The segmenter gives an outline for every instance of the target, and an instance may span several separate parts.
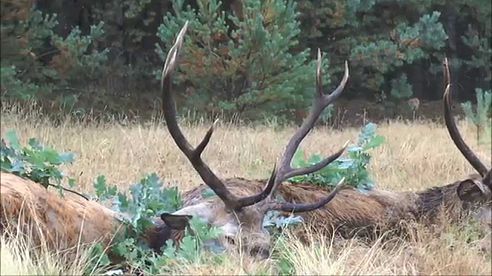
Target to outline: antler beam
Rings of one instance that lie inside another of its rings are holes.
[[[322,57],[320,49],[318,49],[318,54],[316,76],[316,94],[309,114],[295,134],[292,136],[287,145],[281,160],[279,169],[276,176],[272,194],[270,195],[270,199],[274,192],[278,189],[282,182],[292,177],[312,173],[317,171],[323,168],[338,158],[344,151],[348,142],[337,152],[317,163],[308,167],[294,169],[291,165],[293,157],[299,146],[302,141],[313,128],[316,122],[324,109],[341,95],[348,80],[349,72],[348,63],[345,61],[345,70],[343,78],[337,88],[331,94],[324,94],[322,86]],[[304,212],[314,210],[319,208],[331,201],[334,197],[343,187],[343,178],[331,193],[319,202],[311,204],[277,203],[273,203],[270,208],[290,212]]]
[[[202,140],[196,148],[193,148],[182,132],[178,124],[176,117],[176,110],[174,98],[172,91],[172,74],[177,65],[180,52],[183,44],[184,36],[187,30],[188,22],[186,22],[179,33],[173,46],[168,53],[162,72],[161,82],[162,98],[162,108],[168,129],[173,139],[179,148],[185,155],[202,179],[217,195],[225,204],[230,210],[238,210],[242,208],[256,203],[264,199],[271,191],[273,187],[275,176],[275,171],[273,172],[269,182],[263,191],[255,195],[242,198],[238,198],[229,191],[224,184],[213,172],[201,158],[202,153],[208,144],[213,133],[215,123],[211,126]]]
[[[318,48],[318,54],[316,78],[316,90],[317,92],[314,98],[310,113],[304,121],[301,126],[288,142],[281,160],[275,183],[274,192],[281,183],[291,177],[315,172],[321,169],[339,157],[344,151],[347,145],[347,143],[337,152],[321,161],[309,167],[295,169],[291,167],[292,159],[299,146],[302,141],[314,126],[319,117],[325,108],[340,96],[348,80],[349,74],[348,63],[345,61],[345,70],[343,78],[337,88],[331,94],[324,94],[322,86],[322,71],[321,67],[322,63],[322,57],[321,52]]]
[[[216,194],[230,210],[239,211],[241,208],[255,204],[267,198],[278,186],[283,181],[294,176],[311,173],[321,169],[339,157],[343,152],[346,145],[339,151],[316,164],[305,168],[293,169],[290,164],[294,154],[299,145],[313,127],[323,110],[341,94],[347,82],[349,74],[347,61],[345,64],[345,74],[339,85],[331,94],[325,95],[322,90],[321,64],[322,60],[320,50],[318,50],[317,77],[316,75],[317,92],[310,113],[299,129],[293,136],[287,145],[278,171],[274,168],[266,186],[260,193],[247,197],[239,198],[232,194],[202,159],[201,155],[208,144],[214,131],[215,122],[210,128],[196,148],[189,143],[179,127],[176,116],[176,109],[172,89],[172,74],[177,66],[180,52],[183,44],[184,36],[187,30],[188,22],[186,22],[177,37],[167,56],[162,72],[161,86],[162,92],[162,106],[165,120],[171,136],[179,148],[185,155],[202,179]],[[271,198],[266,202],[266,206],[285,211],[302,212],[317,209],[329,202],[341,188],[341,181],[335,190],[321,201],[313,204],[274,203]]]

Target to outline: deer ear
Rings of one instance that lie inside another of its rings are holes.
[[[193,216],[185,215],[175,215],[167,213],[162,213],[160,216],[163,221],[164,221],[166,225],[173,229],[178,230],[186,230],[184,229],[188,226],[188,222],[192,217]]]
[[[457,193],[459,198],[463,201],[471,202],[476,201],[480,199],[485,195],[489,195],[490,194],[490,190],[484,185],[479,181],[468,179],[469,180],[462,181],[459,185],[457,189]]]

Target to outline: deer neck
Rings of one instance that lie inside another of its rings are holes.
[[[459,199],[456,192],[459,182],[455,182],[444,186],[433,187],[420,192],[415,193],[416,195],[415,207],[416,207],[414,212],[417,218],[421,218],[435,220],[442,211],[451,218],[453,218],[460,213],[463,209],[462,203]]]

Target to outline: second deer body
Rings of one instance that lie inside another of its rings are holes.
[[[172,214],[161,214],[162,222],[158,222],[158,228],[167,229],[184,230],[190,217],[196,216],[223,230],[228,240],[233,240],[241,233],[241,243],[256,252],[267,253],[270,243],[268,234],[262,226],[265,213],[270,210],[278,210],[287,213],[300,213],[308,224],[318,229],[335,229],[346,236],[350,236],[354,233],[361,233],[360,229],[369,229],[386,225],[391,228],[403,220],[412,219],[431,221],[442,211],[446,212],[454,219],[458,220],[470,211],[482,214],[490,213],[491,191],[491,173],[463,141],[450,112],[450,84],[444,94],[444,115],[447,128],[453,141],[464,156],[477,171],[479,176],[415,193],[409,192],[396,192],[375,190],[364,194],[354,190],[342,190],[340,184],[332,191],[310,185],[281,185],[291,177],[314,172],[324,167],[342,154],[343,149],[311,167],[295,169],[291,167],[291,160],[298,146],[312,128],[324,108],[340,95],[348,79],[348,67],[346,63],[344,78],[336,90],[327,96],[323,93],[321,81],[321,55],[318,51],[318,65],[316,77],[317,91],[311,110],[303,123],[287,144],[279,165],[268,180],[249,180],[241,178],[219,179],[203,161],[200,156],[213,134],[213,126],[207,133],[200,144],[195,148],[190,145],[178,126],[171,84],[171,76],[178,63],[178,58],[187,27],[186,23],[168,54],[162,75],[163,109],[168,129],[175,142],[191,163],[203,180],[204,184],[186,193],[184,208]],[[210,187],[218,197],[203,198],[202,194]],[[280,195],[285,199],[284,203],[274,202],[274,195]],[[159,242],[153,246],[158,249],[163,243],[162,239],[153,239]],[[305,205],[301,202],[317,202]],[[449,83],[450,78],[447,72],[446,77]],[[449,72],[446,61],[445,71]]]

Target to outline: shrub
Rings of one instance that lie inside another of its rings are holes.
[[[484,91],[478,88],[475,90],[476,94],[476,110],[474,113],[471,102],[466,102],[462,104],[462,108],[464,109],[466,117],[476,126],[477,130],[477,143],[490,143],[491,139],[492,131],[491,121],[492,117],[492,95],[491,91]]]
[[[72,163],[75,156],[71,153],[60,153],[53,149],[42,145],[39,141],[34,138],[30,138],[27,146],[22,146],[15,132],[9,131],[5,134],[8,144],[2,139],[0,147],[0,162],[1,170],[7,172],[30,179],[35,182],[40,184],[47,188],[51,185],[62,189],[61,184],[65,177],[59,166]],[[68,182],[71,187],[75,185],[74,179],[68,177]]]
[[[225,13],[220,1],[197,1],[197,9],[185,5],[183,0],[174,0],[173,4],[174,14],[169,13],[165,16],[157,34],[163,43],[163,48],[158,44],[156,50],[163,60],[180,28],[188,20],[190,27],[184,45],[179,69],[184,73],[177,75],[175,80],[186,92],[180,95],[189,108],[213,113],[240,114],[247,118],[259,119],[272,113],[279,117],[291,115],[297,110],[306,108],[313,94],[315,81],[315,61],[308,62],[308,50],[296,50],[300,31],[295,1],[240,1],[241,7],[237,13]]]
[[[376,134],[376,124],[370,123],[362,128],[359,138],[356,144],[348,147],[348,157],[344,158],[340,158],[334,161],[327,166],[317,172],[306,175],[294,177],[288,181],[295,183],[310,183],[321,186],[332,187],[344,177],[346,183],[360,190],[369,190],[373,188],[374,184],[369,174],[368,167],[371,158],[369,150],[379,147],[384,141],[384,137]],[[305,167],[317,163],[323,159],[322,155],[315,154],[307,158],[301,149],[294,155],[293,164],[294,167]]]
[[[63,38],[54,31],[58,23],[56,14],[45,14],[39,10],[34,10],[25,11],[26,15],[20,20],[16,17],[3,19],[1,24],[2,34],[1,71],[2,85],[1,90],[2,96],[25,99],[30,98],[40,98],[45,97],[55,92],[64,92],[69,91],[73,93],[73,88],[95,79],[102,72],[104,63],[106,62],[108,49],[98,50],[94,47],[94,43],[103,36],[103,22],[90,27],[90,32],[84,36],[78,27],[73,28],[67,37]]]

